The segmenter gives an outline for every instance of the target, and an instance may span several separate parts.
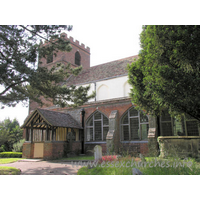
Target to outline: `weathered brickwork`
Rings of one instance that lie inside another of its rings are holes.
[[[34,148],[34,144],[29,142],[25,142],[23,145],[23,149],[22,158],[29,158],[27,159],[33,158]]]
[[[73,37],[68,38],[67,34],[65,33],[60,34],[65,37],[66,40],[70,41],[71,47],[72,45],[72,50],[69,52],[60,52],[62,51],[55,53],[58,55],[53,55],[53,62],[47,64],[47,59],[45,58],[43,58],[39,61],[41,61],[40,67],[46,66],[49,70],[54,64],[59,63],[65,64],[70,63],[72,66],[77,67],[76,63],[75,65],[75,53],[78,51],[80,55],[81,59],[81,64],[84,70],[90,68],[90,48],[85,46],[84,44],[80,44],[78,40],[74,41]]]

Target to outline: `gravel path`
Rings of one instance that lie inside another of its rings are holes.
[[[22,160],[13,163],[5,164],[0,164],[0,166],[4,166],[13,167],[17,168],[21,170],[21,175],[76,175],[79,168],[81,168],[81,166],[77,167],[73,167],[70,163],[64,162],[55,162],[36,160]]]

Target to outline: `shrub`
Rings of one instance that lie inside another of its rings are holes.
[[[5,152],[5,145],[1,145],[0,150],[0,152]]]
[[[23,139],[19,141],[18,142],[13,144],[13,152],[22,152],[23,144],[25,141],[25,139]]]
[[[22,153],[20,152],[1,152],[0,154],[0,158],[22,158]]]

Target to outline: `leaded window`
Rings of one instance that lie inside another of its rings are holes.
[[[149,126],[148,117],[142,113],[139,112],[133,107],[127,111],[123,117],[121,123],[121,140],[124,141],[145,140],[147,140]]]
[[[86,141],[90,142],[93,141],[106,141],[106,137],[109,129],[109,121],[107,117],[101,113],[97,111],[90,117],[86,124]]]
[[[199,128],[197,120],[196,120],[193,118],[186,116],[188,117],[183,116],[181,120],[176,120],[178,119],[172,118],[167,112],[163,112],[165,113],[160,117],[160,128],[161,136],[199,136]]]

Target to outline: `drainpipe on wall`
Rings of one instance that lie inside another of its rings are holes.
[[[96,82],[94,83],[95,89],[95,102],[96,100],[96,94],[97,96],[96,91]]]
[[[84,132],[84,122],[85,112],[84,108],[81,109],[82,121],[82,128],[83,126],[82,133],[82,142],[81,146],[82,146],[81,154],[84,154],[84,137],[85,139]]]

